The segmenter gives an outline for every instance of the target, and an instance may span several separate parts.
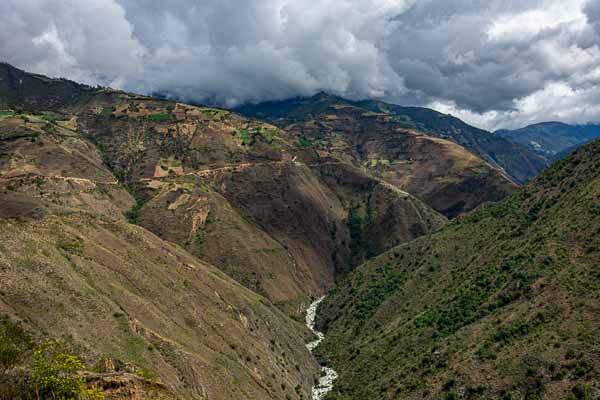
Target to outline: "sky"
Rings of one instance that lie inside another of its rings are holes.
[[[490,130],[519,127],[551,119],[575,123],[600,122],[600,0],[157,0],[4,0],[0,1],[0,60],[32,72],[148,94],[159,93],[188,101],[231,107],[245,103],[312,95],[320,90],[354,99],[375,98],[399,104],[424,106],[457,116],[474,125]]]

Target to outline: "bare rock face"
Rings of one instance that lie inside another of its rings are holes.
[[[174,400],[180,398],[168,386],[155,380],[146,379],[134,374],[123,372],[116,372],[112,373],[83,373],[87,386],[102,389],[105,400]]]

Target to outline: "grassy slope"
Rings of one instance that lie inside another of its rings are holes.
[[[600,281],[600,142],[596,141],[556,164],[514,195],[499,204],[487,206],[455,222],[438,232],[397,247],[359,268],[333,292],[323,305],[320,324],[326,329],[327,338],[320,350],[341,375],[331,399],[454,398],[540,398],[557,399],[584,393],[600,389],[599,291]]]
[[[93,364],[101,358],[117,359],[157,376],[178,394],[186,398],[238,399],[279,399],[289,395],[293,398],[307,398],[316,369],[314,362],[304,347],[303,326],[287,318],[260,296],[242,287],[214,267],[200,262],[182,249],[161,240],[144,229],[124,222],[75,213],[67,216],[48,216],[41,221],[27,222],[0,220],[0,251],[1,311],[26,322],[28,328],[42,336],[62,339],[77,347]]]

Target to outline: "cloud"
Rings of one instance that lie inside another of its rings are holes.
[[[480,127],[493,131],[501,128],[514,129],[531,124],[547,121],[561,121],[566,123],[579,124],[598,123],[600,114],[600,86],[594,86],[574,88],[565,83],[559,82],[551,82],[544,88],[525,97],[515,100],[515,110],[500,112],[495,110],[479,113],[459,107],[456,103],[439,101],[433,102],[428,106],[441,112],[451,114]]]
[[[169,0],[5,0],[0,3],[0,58],[30,71],[147,93],[161,93],[193,101],[232,106],[242,103],[307,95],[323,90],[354,98],[375,97],[402,104],[423,105],[454,113],[472,123],[488,128],[513,127],[550,118],[576,122],[600,121],[600,111],[595,105],[600,97],[600,0],[350,0],[325,0],[318,2],[303,0]]]
[[[99,0],[44,0],[36,1],[14,0],[0,2],[0,13],[2,20],[0,27],[0,58],[30,70],[55,76],[63,76],[89,83],[124,84],[125,80],[142,67],[142,56],[144,49],[132,34],[132,25],[126,20],[123,8],[114,2]]]

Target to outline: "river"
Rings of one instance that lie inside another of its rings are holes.
[[[312,400],[322,400],[328,392],[329,393],[333,388],[333,384],[338,375],[335,370],[324,366],[321,366],[322,375],[319,380],[318,384],[312,388]],[[315,322],[317,310],[319,305],[325,298],[324,296],[311,303],[306,312],[306,325],[317,337],[317,339],[307,344],[307,348],[312,352],[324,339],[324,334],[315,329]]]

